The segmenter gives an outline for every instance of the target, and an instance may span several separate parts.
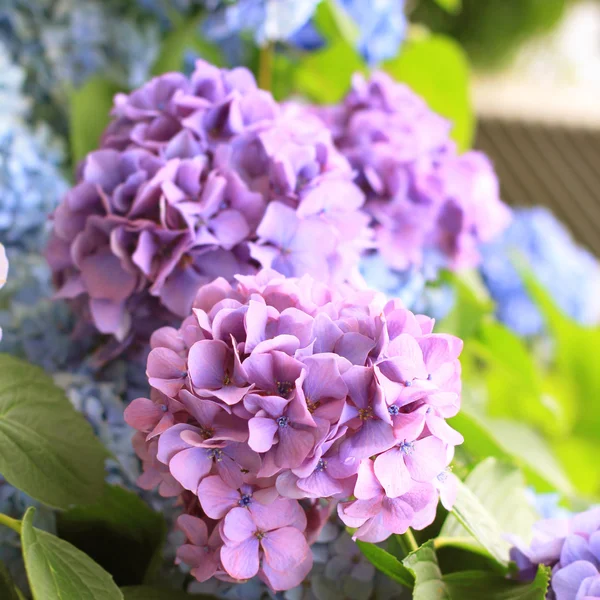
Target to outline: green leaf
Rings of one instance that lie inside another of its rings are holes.
[[[408,588],[412,588],[414,580],[414,578],[410,571],[396,558],[380,547],[367,542],[357,541],[356,543],[363,554],[377,569],[393,580]]]
[[[113,97],[120,90],[111,80],[96,76],[90,78],[80,87],[72,90],[70,94],[70,141],[72,162],[75,165],[91,151],[98,148],[100,138],[110,119],[110,111],[113,104]]]
[[[444,575],[443,580],[449,593],[448,599],[458,600],[545,600],[547,590],[550,580],[550,569],[541,565],[534,581],[530,583],[523,583],[507,579],[497,575],[479,571],[467,571]]]
[[[359,27],[339,2],[338,0],[322,0],[317,7],[314,17],[314,23],[318,30],[327,40],[331,41],[338,37],[340,37],[350,45],[355,46],[360,34]]]
[[[152,75],[158,75],[175,71],[181,71],[186,50],[193,50],[209,62],[217,66],[224,66],[223,60],[218,47],[206,40],[199,30],[204,15],[200,14],[195,17],[187,20],[182,20],[163,40],[160,52],[152,68]]]
[[[573,494],[573,486],[545,440],[527,426],[516,421],[501,419],[490,419],[463,407],[460,413],[449,421],[464,437],[465,441],[462,447],[476,462],[490,456],[514,463],[522,469],[529,484],[533,485],[539,492],[558,490],[566,496]]]
[[[29,507],[22,522],[21,540],[26,569],[34,600],[123,600],[123,595],[108,573],[82,552],[70,544],[48,533],[33,527],[32,520],[35,509]]]
[[[0,383],[0,472],[13,485],[39,501],[57,508],[66,508],[72,505],[93,502],[101,495],[104,483],[104,460],[107,455],[106,450],[95,436],[89,424],[71,405],[65,395],[40,368],[5,354],[0,354],[0,372],[2,376]]]
[[[530,583],[522,583],[507,579],[503,576],[483,571],[466,571],[442,575],[432,541],[429,541],[403,560],[405,566],[415,575],[415,586],[413,592],[413,600],[544,600],[550,578],[550,569],[541,566],[534,581]]]
[[[507,566],[508,564],[510,546],[503,538],[503,533],[495,518],[478,497],[465,483],[459,481],[457,497],[451,512],[455,518],[451,520],[449,516],[440,533],[441,538],[450,538],[454,537],[464,539],[469,533],[500,564]],[[496,488],[496,482],[487,480],[487,484]],[[476,473],[475,480],[479,483],[481,476]],[[489,475],[484,466],[486,481]],[[502,490],[499,486],[498,493]]]
[[[455,14],[461,11],[462,5],[462,0],[434,0],[439,6],[451,14]]]
[[[508,533],[521,537],[525,542],[529,541],[533,525],[539,518],[527,499],[525,492],[525,482],[522,474],[519,469],[512,465],[493,458],[488,458],[479,464],[467,477],[464,484],[474,495],[496,523],[500,535]],[[463,538],[470,534],[452,512],[447,518],[440,532],[440,538],[458,538],[460,547]],[[505,548],[504,541],[500,547]]]
[[[160,554],[166,531],[166,525],[163,517],[154,511],[137,495],[121,487],[105,485],[103,493],[94,504],[76,507],[58,515],[57,522],[58,535],[86,553],[111,574],[119,585],[133,585],[145,582],[154,557]]]
[[[123,594],[124,600],[192,600],[196,599],[200,600],[213,598],[211,596],[201,595],[191,595],[182,591],[166,588],[146,586],[133,586],[121,588]]]
[[[19,600],[19,595],[15,584],[8,570],[2,561],[0,561],[0,597],[4,600]]]
[[[422,35],[417,38],[406,40],[398,57],[382,64],[382,69],[399,81],[404,82],[425,99],[432,109],[450,120],[453,124],[452,135],[461,150],[465,150],[471,146],[474,133],[475,120],[470,97],[469,85],[470,71],[467,57],[460,45],[451,39],[440,35]]]

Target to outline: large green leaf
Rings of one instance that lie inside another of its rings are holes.
[[[524,583],[512,581],[494,573],[482,571],[466,571],[442,575],[432,541],[429,541],[411,554],[403,561],[405,566],[412,572],[415,578],[415,583],[412,600],[544,600],[550,577],[549,570],[541,566],[535,580],[530,583]]]
[[[90,426],[84,418],[74,410],[65,395],[40,368],[5,354],[0,355],[0,471],[10,483],[41,502],[57,508],[66,508],[72,505],[94,502],[102,493],[104,482],[104,460],[107,455],[106,450],[94,435]]]
[[[440,35],[423,35],[406,40],[398,57],[382,64],[382,68],[396,79],[409,85],[414,91],[422,96],[433,110],[448,118],[453,124],[452,135],[461,150],[469,148],[473,139],[475,120],[471,102],[469,85],[470,71],[467,57],[460,45],[450,38]]]
[[[136,494],[120,487],[106,485],[103,493],[94,504],[77,507],[58,515],[57,524],[58,536],[68,541],[87,554],[110,573],[119,586],[145,583],[154,557],[160,554],[166,531],[166,525],[163,517],[151,509]]]
[[[365,557],[380,571],[393,580],[408,588],[412,588],[414,579],[410,571],[395,557],[380,547],[367,542],[357,541],[357,545]]]
[[[125,600],[197,600],[209,599],[213,597],[203,595],[191,595],[182,591],[166,588],[146,586],[131,586],[122,588],[121,589]]]
[[[462,5],[462,0],[434,0],[439,6],[448,12],[454,14],[460,12]]]
[[[193,50],[208,61],[217,66],[223,66],[223,61],[219,48],[207,40],[202,34],[200,30],[203,15],[201,14],[186,20],[180,20],[172,31],[163,40],[160,52],[152,68],[152,75],[158,75],[174,71],[182,71],[184,56],[187,50]]]
[[[464,484],[476,497],[492,517],[497,525],[499,530],[504,534],[508,533],[516,535],[528,542],[531,535],[532,527],[539,518],[527,499],[525,492],[525,482],[522,474],[519,469],[512,465],[493,458],[488,458],[479,464],[466,478]],[[460,540],[470,534],[459,521],[455,515],[451,513],[447,518],[440,532],[440,538],[456,538]]]
[[[123,595],[109,574],[85,554],[67,542],[41,530],[35,529],[32,524],[34,509],[29,508],[22,522],[21,540],[26,569],[34,600],[123,600]]]
[[[503,539],[503,532],[492,514],[484,505],[475,493],[466,485],[459,481],[457,496],[451,512],[456,522],[452,521],[448,527],[443,527],[440,536],[449,538],[456,537],[464,539],[468,532],[500,565],[508,566],[510,545]],[[495,486],[495,481],[489,484]]]
[[[522,469],[526,477],[527,482],[541,492],[557,490],[566,495],[571,495],[574,490],[571,482],[545,440],[525,424],[505,419],[492,419],[476,413],[464,407],[460,413],[450,421],[451,425],[463,434],[465,441],[462,448],[474,461],[480,461],[489,456],[514,463]]]
[[[70,94],[70,134],[71,157],[74,165],[83,158],[91,151],[98,148],[100,137],[110,120],[110,112],[113,102],[113,97],[120,89],[110,80],[97,76],[89,78],[81,87],[72,90]]]

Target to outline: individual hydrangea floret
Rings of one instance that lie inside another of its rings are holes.
[[[154,79],[129,95],[117,94],[113,111],[114,119],[103,136],[102,148],[88,155],[79,168],[78,181],[55,212],[53,236],[46,252],[59,289],[58,296],[72,300],[78,312],[102,333],[114,336],[118,341],[147,340],[153,329],[189,314],[197,289],[220,275],[231,281],[235,274],[251,274],[261,267],[272,267],[291,277],[309,273],[324,281],[349,277],[364,243],[367,220],[360,210],[364,200],[346,160],[334,149],[329,132],[318,119],[280,108],[269,93],[258,89],[251,73],[247,69],[222,70],[200,61],[190,77],[173,72]]]
[[[459,154],[450,136],[451,123],[428,108],[425,101],[404,85],[393,81],[388,75],[378,71],[367,82],[361,74],[354,75],[351,90],[341,105],[315,110],[331,127],[336,145],[358,173],[357,180],[366,195],[365,210],[370,214],[375,232],[377,249],[392,270],[402,271],[423,264],[425,256],[436,255],[439,266],[454,269],[477,266],[480,260],[479,245],[490,240],[505,228],[509,220],[509,211],[499,198],[499,185],[491,163],[484,154],[475,151]]]
[[[524,260],[536,279],[543,285],[559,308],[572,318],[584,325],[596,325],[600,320],[600,266],[596,258],[589,252],[576,244],[567,228],[545,207],[516,208],[512,224],[498,240],[483,247],[482,276],[496,304],[496,312],[499,319],[519,334],[526,336],[538,335],[544,332],[544,319],[528,294],[522,278],[515,267],[517,261]]]
[[[138,431],[133,441],[145,468],[138,483],[145,488],[157,487],[165,497],[191,493],[197,499],[192,521],[183,518],[190,546],[181,557],[201,580],[213,576],[245,580],[257,574],[275,591],[297,587],[311,567],[309,548],[335,508],[345,524],[356,529],[355,538],[381,542],[393,533],[404,533],[409,527],[422,528],[432,522],[440,494],[445,505],[451,506],[455,480],[445,472],[462,437],[445,422],[459,411],[461,385],[459,356],[463,343],[453,336],[432,333],[433,319],[407,311],[399,301],[386,301],[383,295],[346,286],[331,287],[310,277],[286,278],[271,269],[252,276],[238,276],[235,286],[220,278],[198,290],[192,313],[177,330],[168,326],[153,333],[147,367],[152,396],[135,400],[126,410],[126,421]],[[210,553],[210,563],[197,562],[201,551]]]
[[[585,512],[577,514],[570,518],[558,519],[549,519],[538,522],[534,527],[533,540],[529,548],[518,542],[511,552],[511,558],[515,560],[523,578],[534,577],[538,565],[542,564],[552,568],[551,581],[547,596],[548,600],[581,600],[600,597],[600,573],[598,569],[600,565],[600,508],[593,508]]]

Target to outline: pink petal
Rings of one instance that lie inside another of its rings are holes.
[[[272,418],[256,417],[252,417],[248,422],[249,433],[248,444],[253,451],[260,452],[266,452],[272,447],[275,434],[279,428],[277,424]]]
[[[436,437],[431,436],[414,442],[414,451],[410,454],[406,455],[404,459],[411,476],[415,481],[425,482],[430,481],[434,478],[443,470],[446,465],[446,449],[444,443]]]
[[[220,476],[208,476],[203,479],[198,487],[198,498],[203,509],[207,516],[213,519],[221,519],[234,507],[238,506],[240,496],[237,490],[231,488],[221,480]]]
[[[402,451],[396,447],[382,454],[375,459],[374,472],[381,483],[388,497],[393,498],[397,497],[409,491],[413,482],[409,472],[405,464],[405,456]]]
[[[259,543],[257,538],[252,536],[238,544],[232,545],[224,545],[221,549],[220,556],[223,567],[228,574],[235,579],[244,580],[252,578],[258,572],[259,566]]]
[[[285,527],[274,531],[269,531],[261,541],[261,545],[263,549],[265,561],[276,571],[286,571],[294,568],[303,562],[309,552],[309,548],[306,539],[302,533],[293,527]]]
[[[400,534],[405,533],[411,524],[412,519],[414,515],[414,510],[407,504],[398,498],[391,499],[387,498],[383,500],[382,520],[384,527],[393,533]]]
[[[219,340],[202,340],[195,343],[189,350],[188,362],[188,366],[191,379],[194,386],[199,389],[217,389],[223,387],[225,376],[225,368],[227,357],[228,349],[225,343]]]
[[[274,591],[279,591],[290,590],[300,585],[307,577],[313,565],[313,558],[310,552],[301,563],[292,569],[285,571],[277,571],[271,568],[268,563],[264,563],[259,574]]]
[[[206,524],[202,519],[185,514],[178,516],[177,525],[185,534],[188,540],[193,544],[197,546],[203,546],[207,544],[208,538],[208,533]]]
[[[258,528],[254,521],[253,516],[247,508],[237,507],[229,511],[223,522],[223,534],[229,542],[237,543],[253,537]]]
[[[130,426],[140,431],[148,432],[152,430],[164,415],[164,411],[162,410],[161,406],[146,398],[137,398],[131,402],[124,412],[124,419]]]
[[[174,478],[186,489],[196,493],[199,484],[202,479],[209,474],[213,463],[212,459],[208,454],[209,450],[205,448],[190,448],[180,452],[173,457],[169,463],[169,469]]]

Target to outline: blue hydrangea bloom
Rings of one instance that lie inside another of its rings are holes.
[[[341,5],[356,24],[358,28],[357,50],[371,67],[397,55],[402,42],[406,34],[407,22],[404,12],[404,0],[375,0],[369,3],[362,0],[341,0]],[[308,51],[316,50],[324,46],[324,41],[311,21],[295,33],[290,40],[293,45]]]
[[[599,293],[600,289],[600,264],[590,253],[576,244],[565,226],[560,223],[548,209],[542,207],[515,209],[513,223],[500,238],[482,248],[483,260],[480,272],[496,304],[497,317],[517,333],[526,336],[538,335],[544,331],[543,318],[529,297],[519,274],[513,265],[513,261],[523,259],[539,281],[547,290],[558,307],[581,324],[590,325],[597,323],[600,315]]]
[[[310,20],[320,0],[239,0],[235,3],[230,3],[215,11],[205,22],[205,31],[210,38],[216,41],[224,41],[232,35],[242,32],[251,32],[257,45],[263,46],[270,42],[287,41]]]
[[[419,269],[414,268],[403,271],[398,271],[390,268],[380,254],[374,253],[363,257],[359,266],[361,274],[369,288],[382,292],[389,298],[399,298],[405,306],[414,312],[428,315],[439,320],[445,317],[453,307],[455,300],[454,290],[449,286],[444,284],[433,285],[429,282],[436,280],[440,267],[433,257],[425,259],[423,267]]]
[[[400,45],[406,34],[407,22],[404,13],[404,0],[375,0],[368,2],[361,0],[341,0],[342,5],[357,24],[359,28],[359,38],[357,44],[357,48],[368,64],[375,65],[387,59],[395,57],[398,53]]]

